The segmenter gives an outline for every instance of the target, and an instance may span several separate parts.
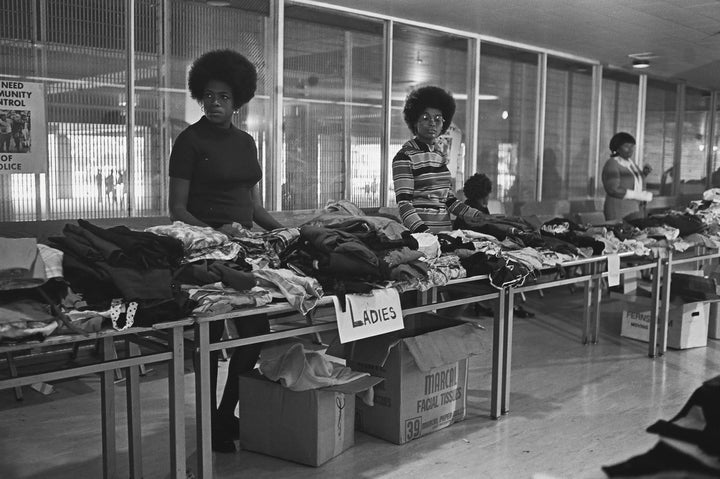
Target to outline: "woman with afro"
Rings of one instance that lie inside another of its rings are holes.
[[[645,177],[652,171],[651,167],[647,165],[641,170],[631,158],[635,150],[636,141],[631,134],[624,132],[618,132],[612,138],[609,145],[611,155],[603,167],[602,176],[602,181],[606,194],[604,210],[606,220],[620,220],[628,216],[635,217],[643,215],[645,203],[651,201],[653,197],[652,193],[645,190]]]
[[[437,138],[446,132],[452,122],[456,107],[453,96],[443,89],[435,86],[425,86],[412,91],[407,97],[403,112],[405,121],[414,137],[403,145],[392,161],[392,171],[396,197],[400,215],[405,226],[413,232],[437,232],[450,230],[452,226],[451,214],[458,217],[475,218],[476,224],[482,221],[483,213],[457,200],[451,191],[451,175],[447,166],[448,159],[437,146]]]
[[[256,91],[257,75],[254,65],[242,55],[232,50],[216,50],[205,53],[195,60],[189,72],[188,85],[191,97],[200,103],[204,116],[180,133],[172,148],[169,164],[169,207],[171,219],[191,225],[210,227],[231,234],[235,222],[250,230],[254,223],[267,230],[283,227],[263,207],[258,187],[262,174],[255,143],[252,137],[232,124],[233,114],[251,100]],[[253,369],[260,353],[260,344],[235,349],[230,361],[227,380],[220,405],[216,408],[216,391],[218,367],[218,352],[211,353],[212,448],[219,452],[234,452],[239,431],[234,412],[239,396],[237,375]],[[239,337],[247,337],[269,332],[267,316],[260,315],[236,321]],[[210,326],[210,340],[217,341],[221,338],[224,328],[224,321],[213,321]]]

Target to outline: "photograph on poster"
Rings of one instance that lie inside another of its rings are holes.
[[[27,153],[31,153],[31,138],[30,134],[31,128],[31,114],[30,110],[0,110],[0,152],[6,153],[10,152]]]

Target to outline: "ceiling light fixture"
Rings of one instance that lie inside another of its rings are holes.
[[[207,5],[215,7],[226,7],[230,6],[230,2],[226,0],[207,0],[206,3]]]
[[[650,64],[649,60],[645,59],[634,59],[632,64],[633,68],[640,69],[650,68]]]

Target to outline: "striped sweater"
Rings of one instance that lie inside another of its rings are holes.
[[[452,220],[450,214],[464,218],[483,218],[485,214],[457,200],[451,190],[451,175],[447,165],[447,157],[440,152],[431,150],[430,146],[414,138],[404,144],[393,160],[392,169],[396,200],[401,218],[405,226],[413,232],[428,230],[433,233],[452,230]]]

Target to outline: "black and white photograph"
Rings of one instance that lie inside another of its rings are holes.
[[[2,0],[0,9],[0,479],[408,479],[720,479],[720,0]]]

